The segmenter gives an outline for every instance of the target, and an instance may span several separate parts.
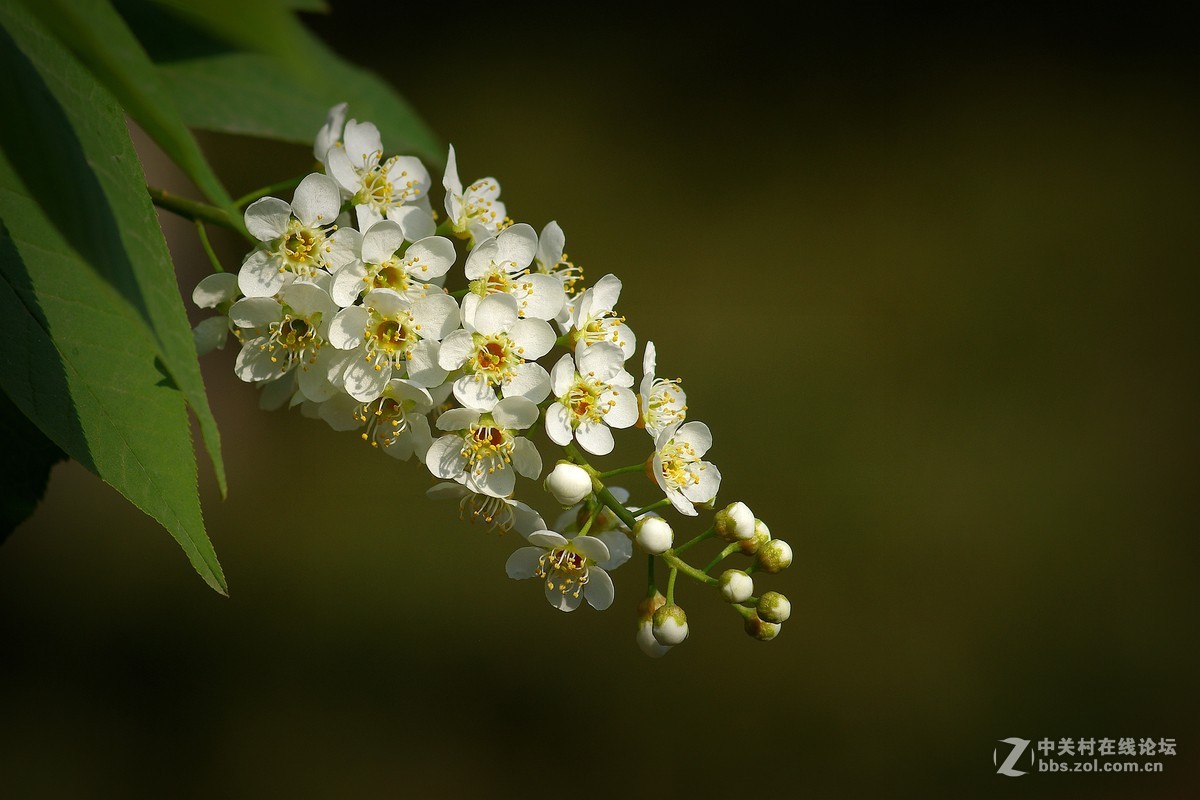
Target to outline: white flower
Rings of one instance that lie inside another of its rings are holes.
[[[275,197],[264,197],[251,204],[245,211],[245,223],[249,232],[267,246],[256,250],[247,257],[238,274],[238,284],[245,297],[272,297],[287,283],[298,277],[312,278],[327,266],[327,258],[333,246],[326,241],[340,210],[341,198],[336,182],[324,175],[313,173],[304,178],[295,191],[291,205]]]
[[[492,529],[504,534],[513,529],[524,535],[546,528],[543,518],[527,504],[505,497],[496,497],[475,492],[457,481],[442,481],[428,489],[425,494],[431,499],[450,499],[459,502],[460,518],[471,523],[481,520]]]
[[[228,310],[221,308],[233,302],[240,294],[237,283],[237,278],[235,274],[221,272],[209,275],[202,279],[195,288],[192,295],[193,302],[200,308],[216,308],[220,310]],[[193,336],[198,355],[203,355],[215,349],[223,349],[232,324],[225,314],[204,319],[193,328]]]
[[[630,358],[636,350],[636,339],[631,329],[624,323],[626,318],[616,316],[614,309],[622,287],[621,280],[610,274],[601,278],[595,285],[584,292],[576,302],[571,324],[571,339],[577,351],[580,342],[586,345],[608,341],[620,346],[626,359]]]
[[[443,277],[453,264],[456,256],[453,243],[448,239],[438,236],[425,236],[404,247],[408,235],[403,227],[395,221],[384,220],[375,224],[363,234],[359,250],[361,257],[350,262],[337,271],[333,278],[331,295],[339,306],[348,307],[354,304],[362,293],[374,289],[391,289],[404,297],[410,302],[414,302],[434,292],[442,293],[434,281]]]
[[[475,305],[488,295],[501,292],[509,294],[517,300],[519,317],[546,320],[555,319],[563,309],[565,297],[561,282],[554,276],[530,272],[530,265],[538,245],[537,237],[531,226],[521,223],[505,229],[494,238],[489,237],[478,242],[467,258],[464,269],[470,284],[470,293],[463,299],[464,316],[473,314]]]
[[[379,398],[363,403],[344,393],[338,393],[320,406],[319,414],[335,431],[361,430],[361,438],[372,446],[380,448],[391,457],[407,461],[414,453],[422,462],[433,440],[427,416],[434,404],[427,389],[407,380],[394,378],[388,382]]]
[[[338,362],[336,351],[326,346],[331,322],[336,308],[328,294],[321,286],[305,281],[288,284],[277,297],[248,297],[238,301],[230,308],[230,319],[240,330],[243,346],[235,364],[235,372],[243,381],[252,382],[272,381],[298,368],[298,387],[306,398],[318,402],[328,399],[334,390],[329,380],[330,372]]]
[[[546,410],[545,423],[548,438],[560,445],[568,445],[573,437],[589,454],[604,455],[612,451],[615,441],[609,428],[627,428],[636,423],[638,416],[637,403],[632,389],[633,377],[623,370],[624,356],[620,348],[610,343],[603,342],[577,349],[576,355],[566,354],[554,365],[550,378],[552,391],[557,401]]]
[[[508,224],[505,205],[498,199],[501,185],[493,178],[483,178],[473,183],[464,191],[457,169],[455,150],[451,144],[443,180],[445,192],[445,209],[452,228],[459,237],[476,241],[498,233]]]
[[[390,212],[407,204],[428,205],[427,195],[431,182],[428,172],[417,158],[405,156],[394,156],[381,163],[383,149],[379,131],[373,123],[367,122],[360,123],[352,119],[346,123],[341,146],[335,145],[328,150],[325,160],[328,171],[355,207],[359,230],[366,230],[383,219]]]
[[[543,229],[538,239],[538,245],[534,260],[538,273],[551,275],[558,279],[566,295],[570,296],[576,294],[576,287],[583,277],[583,269],[571,262],[565,251],[565,235],[556,221],[550,221]]]
[[[678,426],[673,426],[660,433],[656,441],[656,448],[652,463],[652,471],[658,484],[677,511],[688,516],[697,516],[693,504],[708,502],[715,497],[720,486],[721,476],[714,464],[700,459],[712,445],[711,433],[705,424],[698,422],[691,422]]]
[[[613,556],[603,539],[587,535],[568,537],[554,531],[542,530],[526,536],[532,546],[517,549],[507,561],[505,570],[511,579],[541,578],[544,584],[546,598],[551,605],[564,612],[574,611],[584,598],[596,610],[606,610],[612,603],[616,592],[607,571],[622,564],[628,557]]]
[[[579,503],[592,492],[592,477],[578,465],[566,462],[558,462],[544,481],[544,487],[562,506],[572,506]]]
[[[448,371],[463,369],[463,374],[453,383],[454,396],[465,406],[485,412],[496,405],[498,390],[506,397],[521,396],[539,404],[550,392],[550,379],[545,369],[532,361],[548,352],[553,347],[556,337],[547,322],[535,319],[518,319],[517,301],[509,294],[494,294],[483,298],[475,308],[473,318],[463,315],[464,330],[454,331],[442,343],[438,362],[441,368]]]
[[[421,386],[431,387],[442,383],[447,373],[438,366],[439,341],[456,328],[458,323],[458,305],[452,297],[438,293],[410,303],[404,296],[390,289],[374,289],[365,296],[363,305],[344,308],[334,317],[329,334],[330,342],[337,348],[354,352],[354,356],[346,366],[343,378],[347,392],[358,401],[371,401],[381,396],[386,385],[393,377],[407,377]]]
[[[686,395],[680,386],[680,379],[669,380],[655,377],[656,351],[653,342],[647,342],[643,360],[643,376],[639,388],[639,400],[642,418],[647,432],[655,439],[664,430],[674,424],[682,423],[686,416]]]
[[[479,493],[500,497],[509,497],[515,486],[514,471],[533,480],[540,475],[542,465],[540,453],[530,440],[516,435],[514,431],[527,429],[536,422],[538,411],[536,405],[523,397],[510,397],[498,402],[489,414],[468,408],[449,409],[438,418],[437,426],[440,430],[453,432],[436,440],[426,454],[426,465],[436,477],[452,480],[463,479],[467,488]]]

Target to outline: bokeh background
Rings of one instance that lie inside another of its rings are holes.
[[[507,580],[503,561],[518,543],[457,522],[454,507],[425,501],[428,476],[296,414],[258,412],[255,391],[232,377],[232,351],[206,357],[203,370],[222,430],[232,490],[223,503],[200,464],[208,527],[231,584],[229,600],[206,589],[167,534],[76,464],[56,467],[44,505],[0,550],[0,792],[15,797],[725,796],[772,791],[828,797],[925,796],[1186,797],[1200,784],[1196,564],[1196,323],[1200,115],[1191,20],[801,12],[798,22],[753,15],[504,14],[487,19],[414,6],[373,18],[337,2],[332,15],[305,19],[341,52],[392,79],[441,135],[456,145],[464,178],[497,175],[512,213],[538,226],[556,218],[592,280],[612,270],[626,283],[620,306],[641,338],[656,341],[662,372],[685,377],[691,416],[713,427],[724,502],[743,499],[796,549],[796,566],[767,584],[791,596],[795,614],[775,643],[755,643],[709,593],[681,584],[694,636],[659,662],[644,658],[631,639],[643,573],[636,563],[617,572],[618,604],[605,614],[553,612],[534,585]],[[1180,747],[1162,775],[995,775],[999,738],[1175,737]],[[235,194],[306,169],[306,149],[210,135],[203,142]],[[186,292],[206,268],[189,225],[163,218]],[[150,146],[143,147],[151,181],[187,190]],[[223,255],[235,262],[237,243],[220,239]]]

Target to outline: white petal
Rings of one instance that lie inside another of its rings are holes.
[[[600,401],[606,404],[610,399],[614,403],[603,416],[604,422],[610,427],[620,429],[631,427],[638,421],[638,405],[633,391],[628,388],[609,390],[601,396]]]
[[[498,261],[503,262],[507,271],[514,272],[529,266],[537,250],[537,236],[533,228],[525,223],[517,223],[500,232],[497,238],[497,242],[499,246],[499,256]]]
[[[237,275],[238,288],[245,297],[272,297],[282,288],[288,277],[280,268],[276,260],[264,251],[259,250],[248,256]]]
[[[326,290],[316,284],[305,281],[295,281],[280,291],[280,299],[286,304],[297,314],[304,317],[310,317],[316,314],[331,315],[336,311],[337,307]]]
[[[460,500],[471,493],[459,483],[451,481],[447,481],[438,483],[426,490],[426,494],[427,498],[435,500]]]
[[[335,272],[353,261],[361,259],[361,234],[352,227],[341,227],[327,238],[327,248],[325,254],[325,264],[331,271]]]
[[[600,562],[608,560],[610,554],[606,545],[600,539],[590,536],[584,535],[575,537],[572,541],[572,544],[576,550],[594,562]]]
[[[459,306],[454,298],[446,294],[439,293],[430,295],[414,302],[411,308],[412,319],[418,326],[418,333],[422,338],[440,341],[458,328],[460,321]]]
[[[360,429],[363,424],[357,415],[358,401],[346,394],[339,392],[321,405],[318,415],[329,424],[331,428],[337,431],[348,431]]]
[[[631,328],[624,323],[620,323],[615,326],[616,341],[622,349],[626,359],[632,357],[636,350],[636,337]],[[610,339],[612,338],[610,332]]]
[[[400,249],[404,242],[404,234],[400,225],[395,222],[384,220],[373,225],[363,234],[362,245],[362,258],[364,262],[375,264],[381,264],[389,259]]]
[[[544,521],[540,515],[525,503],[518,501],[512,501],[512,507],[515,519],[512,527],[520,534],[527,535],[531,532],[544,529],[546,526]]]
[[[440,351],[440,344],[432,340],[421,340],[414,345],[408,353],[406,366],[409,378],[414,382],[424,387],[429,388],[440,386],[446,379],[448,371],[441,367],[439,363]]]
[[[332,107],[327,113],[326,121],[319,131],[314,142],[314,157],[319,161],[323,161],[326,157],[328,150],[340,141],[344,124],[347,103],[343,102]]]
[[[477,309],[482,297],[474,292],[469,292],[462,298],[461,307],[461,313],[463,328],[474,333],[475,329],[474,320]]]
[[[259,399],[259,406],[261,410],[268,411],[278,410],[286,405],[295,392],[295,377],[293,372],[289,372],[281,377],[262,384]]]
[[[282,200],[272,197],[264,197],[254,202],[245,210],[244,218],[247,229],[253,236],[261,241],[267,242],[281,237],[286,231],[292,212],[291,206]]]
[[[516,321],[509,330],[509,335],[513,342],[520,348],[519,353],[521,357],[529,361],[535,360],[546,354],[554,345],[556,337],[549,324],[539,319],[522,319]],[[478,311],[475,319],[478,323]]]
[[[622,287],[621,281],[614,275],[608,274],[601,278],[591,289],[593,293],[590,312],[592,316],[599,316],[600,311],[611,311],[617,303]]]
[[[531,427],[536,421],[539,414],[537,406],[532,402],[522,397],[508,397],[498,402],[492,412],[494,420],[503,428],[513,430],[523,430]]]
[[[486,336],[500,333],[509,330],[517,322],[517,302],[512,296],[502,293],[488,295],[481,300],[475,312],[473,323],[476,330]]]
[[[360,189],[362,180],[358,173],[350,156],[341,148],[335,148],[330,150],[327,157],[326,166],[329,175],[333,177],[347,196],[353,196]]]
[[[279,377],[282,371],[279,364],[271,361],[271,353],[260,346],[266,342],[265,337],[246,342],[239,353],[235,362],[235,374],[242,380],[248,382],[257,382],[269,380]]]
[[[573,433],[570,423],[570,413],[562,404],[556,402],[549,406],[545,415],[545,426],[548,437],[555,443],[561,446],[565,446],[571,442]]]
[[[297,386],[305,398],[315,403],[322,403],[340,392],[329,379],[329,365],[332,361],[341,365],[340,353],[332,348],[324,347],[319,353],[315,363],[302,365],[297,372]]]
[[[360,261],[354,260],[340,269],[333,277],[331,295],[336,304],[344,308],[354,304],[367,284],[365,280],[367,273],[367,267]]]
[[[391,367],[385,365],[379,370],[361,357],[355,357],[346,368],[344,375],[345,386],[346,390],[350,395],[363,402],[368,402],[376,399],[381,396],[384,388],[391,377]]]
[[[561,228],[556,221],[551,221],[542,230],[536,254],[537,259],[545,269],[549,269],[557,265],[562,258],[565,245],[565,236]]]
[[[464,406],[480,411],[487,412],[494,408],[498,401],[495,391],[486,381],[479,380],[473,375],[463,375],[454,382],[453,389],[455,398]]]
[[[352,350],[362,344],[369,316],[365,309],[360,306],[352,306],[343,309],[335,315],[330,326],[329,341],[336,348],[343,350]]]
[[[555,364],[550,373],[553,396],[561,398],[565,396],[575,378],[575,365],[573,356],[569,353],[563,355]],[[568,442],[557,442],[564,445]]]
[[[220,304],[234,299],[239,294],[237,274],[223,272],[208,275],[199,282],[192,293],[192,299],[195,305],[201,308],[214,308]]]
[[[532,480],[536,480],[540,476],[543,464],[541,456],[536,446],[532,441],[524,438],[518,438],[514,443],[514,449],[512,455],[512,467],[521,475]]]
[[[561,547],[567,544],[568,540],[560,534],[554,531],[546,530],[530,533],[526,538],[530,543],[543,548],[554,548]]]
[[[389,383],[388,391],[392,397],[420,414],[427,414],[433,407],[434,403],[428,389],[410,380],[393,378]]]
[[[500,251],[497,241],[492,238],[487,238],[480,241],[470,252],[465,263],[464,272],[469,281],[481,278],[490,271],[492,263],[498,260]]]
[[[343,138],[344,148],[356,167],[363,168],[373,164],[377,160],[382,149],[382,143],[378,128],[372,122],[364,122],[360,123],[355,120],[351,120],[346,124]]]
[[[682,488],[682,492],[687,499],[694,503],[704,503],[714,499],[719,490],[722,477],[716,466],[709,462],[704,462],[704,468],[698,471],[699,483],[690,484]]]
[[[387,219],[397,222],[402,228],[405,239],[411,242],[434,235],[436,229],[436,225],[429,211],[416,205],[407,204],[403,206],[389,208],[386,215]]]
[[[480,412],[467,408],[455,408],[447,410],[440,415],[436,423],[437,429],[445,431],[455,431],[468,429],[480,420]]]
[[[341,192],[336,182],[325,174],[313,173],[304,178],[296,189],[291,206],[292,213],[306,226],[328,226],[333,224],[338,215],[341,205]]]
[[[606,571],[614,569],[629,560],[632,555],[632,541],[627,534],[619,530],[600,533],[597,537],[606,544],[610,555],[608,559],[598,562],[597,566]]]
[[[542,320],[551,320],[558,316],[566,301],[566,297],[562,283],[556,276],[533,273],[518,280],[529,285],[523,298],[522,296],[520,311],[524,317]]]
[[[423,414],[414,413],[406,416],[408,428],[405,439],[410,442],[412,451],[419,459],[423,461],[433,441],[428,420]],[[404,453],[401,457],[406,461],[409,456]]]
[[[404,254],[404,260],[416,260],[415,264],[408,271],[416,280],[424,281],[444,275],[457,259],[453,244],[449,239],[439,236],[427,236],[414,242],[407,249]]]
[[[582,601],[582,591],[577,596],[573,588],[564,593],[560,593],[557,588],[552,588],[548,586],[545,590],[546,599],[552,606],[561,611],[566,612],[571,612],[578,608]]]
[[[602,423],[584,420],[575,431],[575,438],[583,449],[594,455],[606,455],[614,449],[614,439],[610,429]]]
[[[656,350],[652,341],[647,341],[643,357],[643,378],[653,378],[656,366]]]
[[[624,355],[620,347],[608,342],[599,342],[580,349],[577,353],[578,370],[581,375],[592,377],[601,382],[608,383],[619,373],[623,370]]]
[[[215,349],[222,349],[227,341],[229,333],[229,319],[223,315],[204,319],[193,328],[193,339],[198,355],[204,355]]]
[[[686,443],[694,449],[697,457],[701,457],[711,448],[712,438],[710,430],[706,424],[694,421],[683,424],[676,431],[673,438],[678,443]]]
[[[463,188],[458,173],[456,161],[456,154],[452,143],[449,148],[445,171],[443,178],[443,187],[446,191],[447,197],[446,210],[450,214],[452,221],[455,217],[450,208],[450,200],[451,196],[461,196]]]
[[[464,330],[459,330],[453,332],[445,338],[441,345],[438,358],[438,363],[441,368],[450,371],[460,368],[470,357],[474,353],[475,349],[471,334]]]
[[[364,204],[357,204],[354,209],[355,210],[356,224],[360,230],[367,230],[379,223],[385,220],[383,215],[377,208],[372,205]]]
[[[282,308],[278,301],[270,297],[242,298],[230,307],[229,318],[238,328],[256,328],[265,327],[282,319]]]
[[[425,462],[429,470],[434,476],[446,479],[452,479],[461,475],[467,465],[467,459],[462,453],[463,443],[461,437],[454,435],[448,435],[435,440],[426,454]]]
[[[515,472],[511,467],[502,469],[497,469],[493,472],[486,472],[470,476],[468,485],[475,485],[481,493],[496,497],[507,497],[512,494],[515,484]]]
[[[412,303],[403,295],[392,289],[386,288],[373,289],[364,296],[363,305],[369,309],[375,309],[382,317],[395,319],[403,312],[407,311]]]
[[[698,516],[697,512],[692,504],[682,493],[673,489],[666,491],[666,496],[670,501],[675,510],[684,515],[689,516]]]
[[[593,566],[589,571],[589,580],[584,589],[584,597],[591,606],[600,612],[611,606],[615,596],[615,590],[612,580],[605,570]]]
[[[539,567],[539,561],[546,551],[539,547],[522,547],[514,552],[507,561],[505,567],[508,577],[518,580],[533,578]]]
[[[527,399],[535,403],[540,403],[549,395],[550,389],[549,377],[544,368],[535,363],[527,362],[516,367],[512,378],[501,385],[500,389],[506,398],[519,396]]]

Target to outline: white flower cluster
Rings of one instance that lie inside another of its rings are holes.
[[[439,480],[428,495],[457,500],[463,517],[519,533],[529,542],[510,557],[506,571],[512,579],[539,579],[552,606],[570,612],[583,602],[604,610],[614,601],[614,587],[608,572],[630,558],[634,538],[649,555],[673,558],[671,527],[651,509],[622,506],[629,493],[606,487],[578,450],[603,457],[614,449],[613,429],[644,427],[654,449],[644,466],[662,494],[653,508],[669,506],[685,516],[697,516],[697,506],[711,507],[722,481],[718,468],[704,458],[713,441],[706,424],[686,421],[687,401],[679,381],[656,378],[654,344],[645,344],[639,387],[626,367],[637,350],[637,337],[615,310],[623,284],[610,273],[583,290],[581,269],[564,254],[565,236],[555,221],[541,229],[509,219],[495,178],[483,178],[463,188],[452,146],[443,178],[444,217],[430,205],[431,175],[415,157],[385,156],[380,133],[374,124],[347,118],[345,104],[332,108],[313,145],[322,170],[300,180],[290,202],[265,196],[245,208],[245,227],[260,242],[235,274],[217,273],[202,280],[192,296],[197,305],[222,312],[196,326],[199,351],[223,347],[231,331],[241,347],[234,367],[239,379],[260,385],[263,408],[296,407],[338,430],[355,431],[369,444],[402,461],[415,457]],[[571,457],[552,470],[544,487],[567,510],[551,530],[530,506],[515,499],[521,477],[534,482],[542,476],[544,457],[532,437],[539,428]],[[681,610],[674,603],[653,609],[638,638],[653,656],[687,636]],[[744,605],[753,596],[745,581],[719,580],[725,599]],[[463,288],[451,292],[445,284],[458,274]]]

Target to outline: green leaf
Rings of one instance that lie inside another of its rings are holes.
[[[62,450],[45,436],[12,402],[5,393],[0,392],[0,441],[4,442],[5,451],[0,462],[0,545],[13,530],[33,512],[44,493],[52,466],[66,457]]]
[[[258,52],[237,51],[204,36],[206,32],[189,26],[188,21],[162,13],[146,13],[146,6],[135,2],[122,5],[122,10],[159,65],[163,80],[189,126],[206,130],[263,137],[311,145],[331,106],[348,101],[350,117],[374,122],[381,131],[386,152],[416,155],[433,166],[445,165],[445,147],[399,92],[370,72],[344,61],[293,17],[289,16],[283,29],[262,33],[287,42],[305,58],[300,64]]]
[[[239,225],[241,217],[227,192],[211,168],[181,116],[154,65],[122,18],[106,0],[24,0],[28,9],[82,61],[116,98],[147,133],[212,202],[225,209]]]
[[[169,529],[205,581],[224,594],[225,580],[203,526],[196,484],[196,465],[184,400],[193,403],[203,430],[210,427],[212,452],[220,454],[191,336],[160,229],[148,200],[120,107],[68,53],[19,8],[0,3],[0,70],[0,102],[18,123],[0,126],[0,342],[0,384],[16,406],[49,438]]]
[[[171,375],[194,411],[223,497],[227,490],[218,429],[207,399],[188,320],[180,297],[171,259],[145,188],[144,180],[119,106],[37,23],[16,7],[0,8],[0,20],[17,43],[5,42],[0,57],[8,79],[0,84],[0,96],[21,124],[2,126],[0,141],[27,188],[50,215],[51,221],[79,255],[125,296],[154,332]]]

